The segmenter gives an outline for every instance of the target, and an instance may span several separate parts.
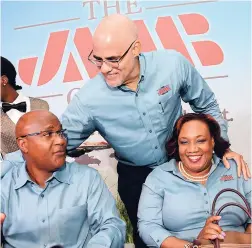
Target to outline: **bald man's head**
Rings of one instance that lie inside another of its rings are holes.
[[[93,38],[93,51],[90,58],[94,61],[98,61],[106,60],[107,62],[98,67],[103,75],[108,85],[112,87],[116,87],[129,82],[127,81],[132,81],[132,78],[138,78],[139,72],[140,74],[138,63],[138,56],[141,49],[141,45],[138,39],[138,31],[136,26],[134,22],[127,17],[123,15],[117,14],[113,14],[102,19],[102,20],[96,29]],[[119,60],[119,63],[115,62]],[[122,55],[124,57],[121,59]]]
[[[67,141],[65,136],[60,122],[56,116],[50,112],[45,110],[35,110],[37,111],[32,111],[25,114],[21,117],[16,125],[16,129],[15,131],[18,145],[28,165],[31,164],[36,167],[40,170],[50,171],[54,171],[60,167],[65,163],[66,153],[66,149]]]
[[[138,31],[136,26],[134,22],[127,17],[123,15],[118,14],[114,14],[103,18],[102,20],[96,29],[93,38],[94,43],[101,41],[107,43],[111,42],[128,43],[126,42],[130,43],[138,38]]]
[[[42,131],[41,128],[43,129],[51,120],[55,120],[56,122],[60,123],[57,117],[52,113],[46,110],[36,110],[24,114],[18,121],[16,125],[15,131],[16,137],[17,138],[21,136],[23,136],[29,133],[37,132]]]

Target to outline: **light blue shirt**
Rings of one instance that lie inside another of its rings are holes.
[[[96,130],[111,144],[116,153],[116,158],[120,161],[129,165],[150,166],[150,167],[162,164],[167,161],[165,146],[166,141],[170,138],[175,121],[182,115],[181,99],[186,102],[190,103],[193,111],[212,115],[220,123],[223,138],[228,139],[227,134],[227,125],[222,116],[213,92],[197,71],[182,55],[172,50],[160,50],[152,52],[144,53],[139,56],[140,64],[140,76],[137,90],[133,91],[125,86],[114,88],[109,87],[106,83],[101,73],[86,83],[73,98],[62,117],[63,128],[66,128],[68,132],[68,150],[76,148]]]
[[[210,171],[210,175],[205,186],[199,183],[191,182],[185,179],[181,174],[174,159],[160,166],[151,172],[144,183],[139,203],[138,212],[138,226],[140,236],[146,244],[152,247],[159,247],[164,240],[170,236],[174,236],[180,239],[192,242],[198,235],[204,226],[207,218],[210,217],[212,204],[214,198],[218,192],[225,188],[230,188],[238,190],[241,194],[245,196],[249,204],[251,204],[251,180],[245,181],[243,177],[238,178],[237,173],[237,167],[234,161],[230,159],[231,169],[226,169],[220,159],[214,156],[214,163]],[[244,232],[247,224],[251,222],[245,212],[238,207],[232,206],[224,209],[221,214],[222,218],[219,223],[224,231],[233,231]],[[230,192],[225,192],[217,199],[216,211],[224,204],[230,202],[236,202],[245,205],[241,199],[237,194]]]
[[[123,247],[125,238],[125,224],[119,217],[114,199],[97,171],[87,166],[74,163],[67,163],[59,170],[53,173],[52,177],[48,179],[45,188],[41,188],[31,180],[27,173],[24,161],[22,165],[18,164],[8,171],[2,180],[1,201],[1,212],[6,214],[2,229],[6,242],[3,247],[6,248],[14,247],[21,248],[48,248],[56,244],[60,244],[68,248],[118,248]]]

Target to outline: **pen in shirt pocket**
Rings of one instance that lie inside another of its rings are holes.
[[[161,106],[162,113],[164,113],[164,109],[163,106],[161,102],[159,102],[160,108]]]

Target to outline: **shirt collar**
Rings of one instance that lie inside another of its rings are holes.
[[[146,66],[146,59],[144,55],[144,54],[141,53],[139,56],[140,70],[140,75],[139,79],[140,79],[145,76]]]
[[[29,181],[32,182],[32,181],[26,170],[26,162],[24,162],[19,166],[21,167],[18,167],[15,179],[15,184],[14,188],[17,189],[18,189],[24,186],[28,180]]]
[[[58,181],[66,184],[70,184],[72,183],[71,181],[71,177],[70,166],[69,168],[67,161],[60,169],[53,173],[52,177],[56,178]]]
[[[53,174],[47,181],[47,182],[53,179],[54,178],[58,181],[62,183],[69,184],[71,184],[71,175],[69,166],[65,166],[67,165],[65,163],[60,169],[53,173]],[[26,162],[25,162],[18,168],[16,176],[15,188],[16,189],[18,189],[24,186],[27,182],[28,181],[33,182],[26,170]]]

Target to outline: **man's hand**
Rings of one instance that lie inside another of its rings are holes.
[[[221,216],[212,216],[207,219],[204,227],[199,234],[197,238],[199,240],[214,240],[217,238],[221,240],[225,240],[224,239],[226,235],[222,230],[220,226],[216,224],[213,223],[213,222],[221,219]]]
[[[1,225],[2,225],[5,219],[6,215],[2,213],[1,214],[0,218],[1,220]]]
[[[251,175],[250,170],[247,164],[243,159],[243,156],[237,153],[230,150],[230,149],[224,154],[223,159],[224,166],[228,169],[230,168],[230,163],[229,165],[228,159],[234,159],[237,165],[238,177],[241,177],[241,171],[243,175],[245,179],[245,180],[249,180],[247,179],[251,177]]]

